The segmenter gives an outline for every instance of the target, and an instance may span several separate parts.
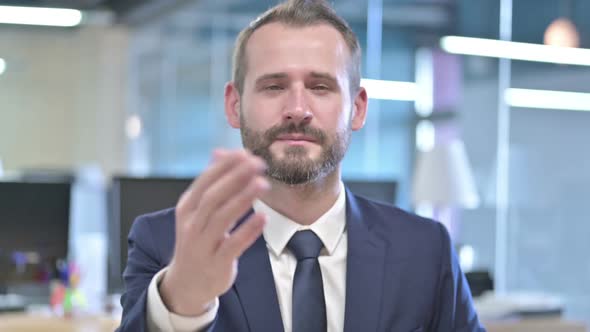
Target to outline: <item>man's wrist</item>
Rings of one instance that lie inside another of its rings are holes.
[[[176,281],[172,273],[168,270],[164,274],[158,285],[160,295],[164,304],[170,312],[181,316],[192,317],[201,316],[213,308],[215,303],[215,299],[210,301],[204,300],[199,300],[198,297],[192,296]]]

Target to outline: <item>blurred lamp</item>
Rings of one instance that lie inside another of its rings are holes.
[[[447,144],[436,145],[430,150],[419,153],[413,186],[413,200],[415,204],[428,204],[436,208],[460,207],[461,208],[476,208],[479,204],[479,197],[475,185],[471,169],[468,161],[463,143],[457,139]]]
[[[6,63],[4,59],[0,58],[0,74],[1,76],[4,72],[6,68]]]
[[[141,135],[142,129],[142,123],[141,119],[138,115],[134,114],[129,117],[126,122],[126,133],[128,138],[132,140],[137,138]]]
[[[580,44],[580,39],[579,34],[575,26],[572,21],[566,18],[562,17],[553,21],[547,28],[544,35],[544,44],[552,46],[567,47],[577,48]]]

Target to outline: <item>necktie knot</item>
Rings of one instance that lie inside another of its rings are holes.
[[[302,230],[304,231],[299,231],[294,234],[288,243],[287,246],[299,261],[310,258],[314,258],[314,259],[318,257],[323,246],[321,239],[311,230]]]

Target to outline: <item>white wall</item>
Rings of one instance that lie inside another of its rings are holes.
[[[48,168],[71,169],[82,165],[97,164],[109,174],[125,169],[125,146],[124,125],[126,101],[128,38],[127,30],[119,27],[86,27],[71,29],[0,26],[0,57],[7,61],[7,70],[0,78],[0,156],[7,171],[27,168]]]

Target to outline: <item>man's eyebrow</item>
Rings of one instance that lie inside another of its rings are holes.
[[[337,82],[337,81],[336,77],[328,73],[322,72],[312,72],[311,75],[314,78],[325,79],[330,81]]]
[[[285,73],[272,73],[268,74],[264,74],[257,78],[255,82],[258,84],[259,83],[266,80],[277,79],[282,79],[287,77],[288,75]]]
[[[279,72],[273,73],[264,74],[260,76],[255,80],[255,84],[260,84],[265,81],[269,80],[278,79],[283,79],[288,78],[288,74],[283,72]],[[338,82],[337,78],[331,74],[326,72],[315,72],[315,71],[310,73],[310,76],[315,79],[321,79],[332,82],[332,83],[337,84]]]

